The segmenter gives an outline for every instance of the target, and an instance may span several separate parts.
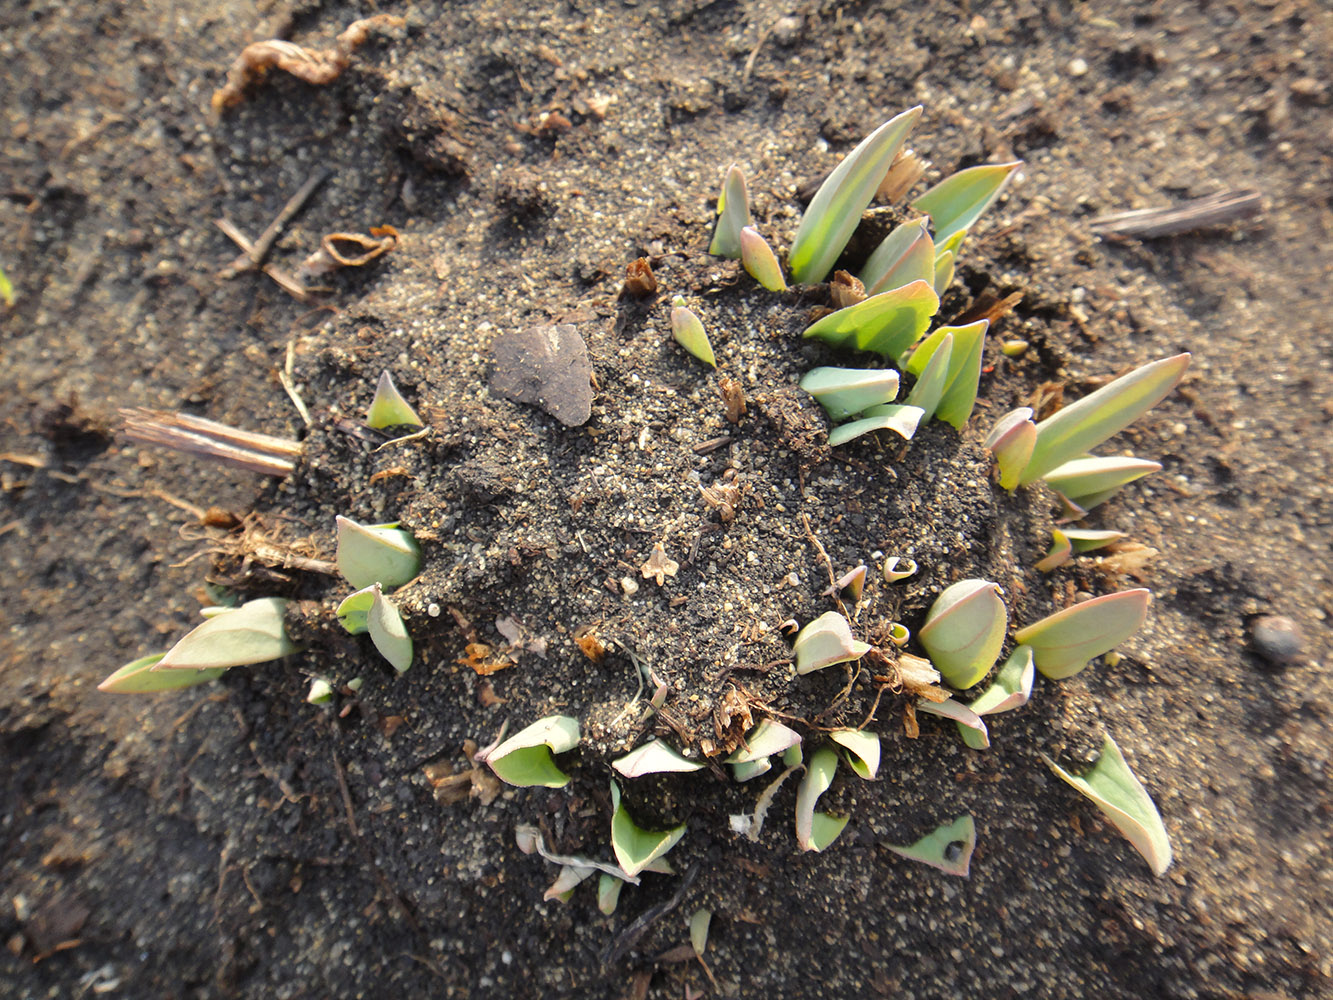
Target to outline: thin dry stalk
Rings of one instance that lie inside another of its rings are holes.
[[[121,433],[131,440],[164,447],[187,454],[203,457],[222,464],[263,474],[284,477],[292,472],[303,448],[300,442],[268,435],[236,429],[224,424],[189,415],[141,408],[125,408],[120,411],[125,423]]]
[[[1090,228],[1095,234],[1150,239],[1224,225],[1259,213],[1263,207],[1260,191],[1253,189],[1238,189],[1197,198],[1177,206],[1129,211],[1103,216],[1091,221]]]

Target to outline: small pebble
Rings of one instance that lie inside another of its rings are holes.
[[[1288,665],[1301,656],[1304,648],[1304,637],[1298,624],[1285,616],[1265,615],[1254,620],[1251,625],[1251,636],[1255,650],[1273,665],[1278,666]]]
[[[773,31],[774,40],[783,47],[793,45],[800,35],[803,27],[803,18],[789,15],[780,19],[774,26]]]
[[[1070,76],[1076,78],[1081,77],[1087,74],[1089,70],[1088,64],[1084,59],[1076,57],[1069,62],[1067,69]]]

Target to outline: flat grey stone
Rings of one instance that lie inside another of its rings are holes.
[[[500,335],[492,345],[493,368],[490,380],[490,391],[505,398],[538,406],[568,426],[579,426],[590,418],[593,393],[591,385],[592,371],[584,340],[573,324],[538,326]]]

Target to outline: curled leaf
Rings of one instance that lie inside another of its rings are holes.
[[[917,711],[952,719],[958,723],[965,742],[970,748],[978,750],[987,749],[990,744],[988,728],[980,716],[968,707],[950,698],[939,702],[921,698],[915,705]]]
[[[365,633],[368,629],[368,615],[374,601],[376,584],[372,584],[353,593],[343,600],[336,610],[337,619],[347,632],[354,635]]]
[[[664,831],[648,831],[636,825],[623,805],[619,785],[613,780],[610,784],[613,808],[611,831],[612,846],[618,861],[627,875],[636,876],[653,862],[668,852],[687,831],[684,823]]]
[[[1101,755],[1091,769],[1081,776],[1072,775],[1043,754],[1043,759],[1059,777],[1093,802],[1144,857],[1154,874],[1160,877],[1172,863],[1172,851],[1166,830],[1153,800],[1131,770],[1114,740],[1108,735],[1105,739]]]
[[[798,635],[793,646],[798,674],[806,674],[839,663],[857,660],[871,649],[870,645],[853,638],[849,622],[842,614],[830,610],[804,627]]]
[[[816,338],[835,346],[872,352],[897,360],[922,336],[939,307],[939,299],[928,281],[914,281],[906,285],[876,294],[855,305],[834,312],[818,320],[803,332],[804,338]]]
[[[352,586],[359,590],[376,583],[391,589],[402,585],[417,577],[421,564],[421,550],[410,533],[397,527],[397,522],[377,525],[363,525],[339,515],[336,519],[338,535],[335,560],[339,571]]]
[[[880,761],[880,740],[877,734],[864,730],[839,729],[831,731],[829,737],[843,748],[849,765],[864,780],[874,780]]]
[[[995,663],[1003,644],[1008,615],[1000,596],[1002,592],[996,584],[986,580],[968,579],[954,584],[944,590],[934,602],[918,635],[918,639],[945,680],[955,688],[966,689],[980,681]]]
[[[967,877],[970,869],[970,861],[976,845],[975,824],[972,815],[963,815],[949,824],[943,825],[910,846],[885,845],[893,852],[903,857],[929,865],[951,875]]]
[[[727,172],[717,206],[718,220],[708,253],[721,257],[738,258],[742,257],[741,230],[752,224],[744,173],[738,164],[732,164]]]
[[[541,719],[495,746],[478,752],[474,757],[479,763],[487,763],[499,778],[509,784],[523,787],[540,785],[555,788],[567,785],[571,778],[555,766],[552,755],[567,752],[576,746],[580,738],[579,722],[570,716],[552,716]]]
[[[798,843],[803,851],[823,851],[836,839],[848,822],[849,817],[837,817],[824,813],[815,813],[814,808],[819,798],[831,785],[837,768],[838,758],[836,752],[828,747],[821,747],[812,756],[798,791],[796,805],[796,835]]]
[[[745,746],[736,750],[726,759],[726,763],[735,764],[764,760],[801,743],[801,736],[790,728],[772,719],[762,719],[745,738]]]
[[[935,247],[928,230],[928,220],[922,219],[895,228],[879,245],[867,261],[860,278],[868,294],[872,295],[906,285],[918,280],[933,283],[935,274]]]
[[[889,404],[873,407],[860,419],[842,424],[830,431],[828,440],[831,446],[841,445],[869,433],[880,430],[890,430],[907,440],[911,440],[918,427],[924,412],[919,406]]]
[[[885,559],[883,574],[887,583],[894,583],[909,578],[918,572],[918,566],[915,560],[902,557],[892,556]]]
[[[967,707],[978,716],[1002,713],[1025,705],[1029,700],[1035,677],[1034,655],[1031,647],[1020,645],[1014,650],[1001,668],[991,686]]]
[[[1000,471],[999,483],[1002,488],[1011,491],[1017,487],[1024,470],[1029,463],[1036,440],[1036,427],[1032,420],[1033,412],[1030,407],[1021,407],[1010,412],[998,421],[985,440],[984,446],[992,451]]]
[[[613,768],[628,779],[651,773],[676,772],[688,772],[700,770],[706,766],[702,761],[688,759],[660,739],[653,739],[613,762]]]

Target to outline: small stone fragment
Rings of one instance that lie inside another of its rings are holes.
[[[531,327],[523,331],[501,334],[492,345],[493,368],[490,382],[491,392],[509,399],[538,406],[568,426],[580,426],[591,417],[592,389],[592,368],[582,336],[572,323]]]
[[[659,586],[664,584],[666,576],[674,577],[678,570],[679,564],[667,557],[662,542],[657,542],[649,558],[641,568],[643,577],[654,579]]]
[[[1300,626],[1288,617],[1275,615],[1264,615],[1251,622],[1251,635],[1255,651],[1273,666],[1287,666],[1299,659],[1304,650],[1304,637]]]

